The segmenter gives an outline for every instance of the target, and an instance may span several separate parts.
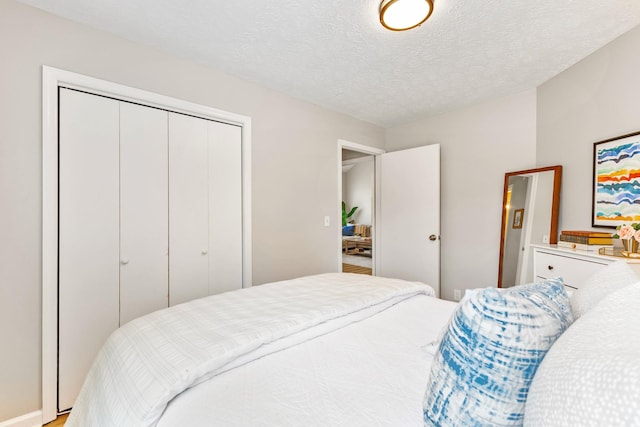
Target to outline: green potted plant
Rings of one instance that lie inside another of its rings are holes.
[[[353,235],[354,230],[354,226],[348,224],[349,220],[354,214],[358,207],[354,207],[347,212],[346,203],[342,200],[342,217],[343,235]]]

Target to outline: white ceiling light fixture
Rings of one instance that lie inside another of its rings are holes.
[[[383,0],[379,11],[381,24],[386,28],[393,31],[405,31],[419,26],[429,18],[433,10],[433,0]]]

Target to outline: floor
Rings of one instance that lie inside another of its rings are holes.
[[[47,424],[45,424],[45,426],[50,427],[62,427],[66,421],[68,417],[68,414],[64,414],[59,416],[53,421]]]
[[[343,254],[342,257],[343,267],[342,271],[345,272],[372,275],[372,258],[360,255],[353,255]]]
[[[343,253],[342,258],[342,263],[349,264],[364,267],[372,268],[372,258],[360,255],[349,255]]]
[[[371,268],[356,266],[349,264],[344,264],[343,262],[342,267],[342,272],[347,273],[354,273],[359,274],[372,275],[372,270]]]

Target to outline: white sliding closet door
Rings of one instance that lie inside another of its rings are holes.
[[[58,215],[57,253],[55,258],[43,251],[51,265],[57,258],[58,322],[47,322],[57,327],[57,366],[54,355],[45,356],[45,364],[57,367],[57,411],[65,411],[72,407],[96,355],[111,333],[133,319],[165,307],[212,294],[243,287],[243,212],[242,131],[240,127],[70,89],[58,87]],[[50,419],[53,396],[49,398],[52,386],[43,382],[46,418]],[[43,365],[43,373],[53,385],[55,381],[46,370],[52,368]],[[43,322],[43,334],[52,333]]]
[[[169,244],[170,248],[169,283],[169,304],[174,305],[209,294],[208,283],[209,268],[208,255],[209,250],[208,185],[208,121],[189,116],[169,112]]]
[[[59,193],[59,356],[58,409],[65,410],[72,406],[93,360],[99,349],[110,334],[119,325],[119,293],[118,286],[119,264],[119,214],[118,210],[119,188],[118,165],[119,115],[119,101],[70,90],[60,89],[59,129],[60,138]]]
[[[209,121],[208,126],[209,170],[209,243],[210,250],[209,263],[209,293],[212,294],[242,288],[242,178],[241,127]]]
[[[212,294],[241,288],[243,267],[242,192],[242,136],[240,127],[169,112],[169,241],[170,251],[169,264],[169,301],[171,305]]]
[[[120,109],[120,307],[120,326],[140,316],[168,306],[168,151],[168,131],[167,126],[168,112],[130,103],[122,102]]]

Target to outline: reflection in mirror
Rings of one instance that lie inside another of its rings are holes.
[[[542,168],[506,173],[505,178],[502,211],[502,221],[500,247],[500,256],[498,280],[498,287],[508,287],[533,282],[533,255],[530,246],[534,244],[556,244],[558,232],[557,227],[562,166],[552,166]]]

